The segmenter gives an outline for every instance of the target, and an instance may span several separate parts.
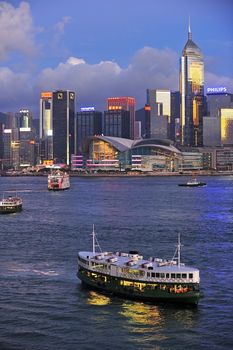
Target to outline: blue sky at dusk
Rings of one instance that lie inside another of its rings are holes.
[[[183,48],[187,40],[188,18],[190,14],[193,40],[203,51],[205,63],[205,86],[225,86],[233,93],[233,0],[198,0],[194,1],[184,0],[72,0],[39,0],[13,1],[0,1],[0,111],[5,112],[9,111],[14,112],[21,108],[31,108],[38,118],[40,91],[63,89],[76,90],[77,98],[77,108],[84,106],[96,106],[97,109],[104,110],[106,106],[106,98],[113,96],[134,96],[137,101],[137,108],[142,107],[145,102],[147,88],[162,88],[177,90],[179,81],[179,59]]]

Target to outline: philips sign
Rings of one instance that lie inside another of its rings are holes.
[[[212,88],[207,88],[207,94],[222,94],[227,93],[227,88],[225,87],[214,87]]]

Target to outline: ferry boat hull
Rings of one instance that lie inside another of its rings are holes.
[[[22,202],[23,201],[19,200],[15,202],[14,201],[12,202],[4,201],[4,200],[0,202],[0,214],[7,214],[16,213],[22,211]]]
[[[206,183],[200,182],[196,182],[198,183],[188,183],[180,184],[177,186],[190,187],[199,187],[206,186]]]
[[[171,292],[175,285],[171,284],[146,283],[139,280],[133,280],[122,278],[101,274],[94,278],[91,278],[92,274],[90,271],[80,268],[76,276],[81,280],[83,284],[89,288],[97,290],[101,292],[113,294],[124,298],[144,301],[153,302],[163,302],[187,304],[193,305],[197,305],[202,295],[199,290],[195,291],[195,290],[188,291],[184,293],[178,292]],[[166,287],[166,289],[162,288]]]

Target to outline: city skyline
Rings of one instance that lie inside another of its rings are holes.
[[[77,107],[92,106],[103,111],[106,107],[106,98],[114,96],[131,96],[136,98],[137,103],[136,108],[142,107],[146,100],[146,88],[179,90],[179,58],[188,35],[188,18],[190,14],[193,38],[203,52],[205,63],[205,88],[211,86],[226,86],[229,92],[233,91],[232,61],[233,49],[231,16],[233,4],[227,0],[220,2],[205,1],[202,5],[199,0],[194,3],[190,1],[181,1],[174,2],[167,0],[161,3],[154,1],[110,1],[101,0],[97,3],[93,1],[60,1],[56,8],[56,1],[31,1],[23,2],[15,0],[0,3],[0,37],[2,45],[0,52],[0,112],[15,112],[21,108],[28,108],[33,111],[35,117],[39,118],[39,100],[41,91],[66,89],[75,91],[77,96]]]

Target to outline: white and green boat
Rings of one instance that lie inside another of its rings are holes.
[[[99,246],[93,226],[92,238],[93,242],[92,251],[83,251],[78,253],[78,271],[77,276],[85,285],[103,292],[112,293],[124,297],[153,302],[160,301],[190,304],[197,304],[201,296],[199,269],[187,266],[180,261],[181,244],[179,235],[176,251],[172,259],[168,260],[152,257],[146,260],[137,251],[130,251],[129,253],[119,252],[102,252]],[[96,252],[97,245],[100,251]]]

